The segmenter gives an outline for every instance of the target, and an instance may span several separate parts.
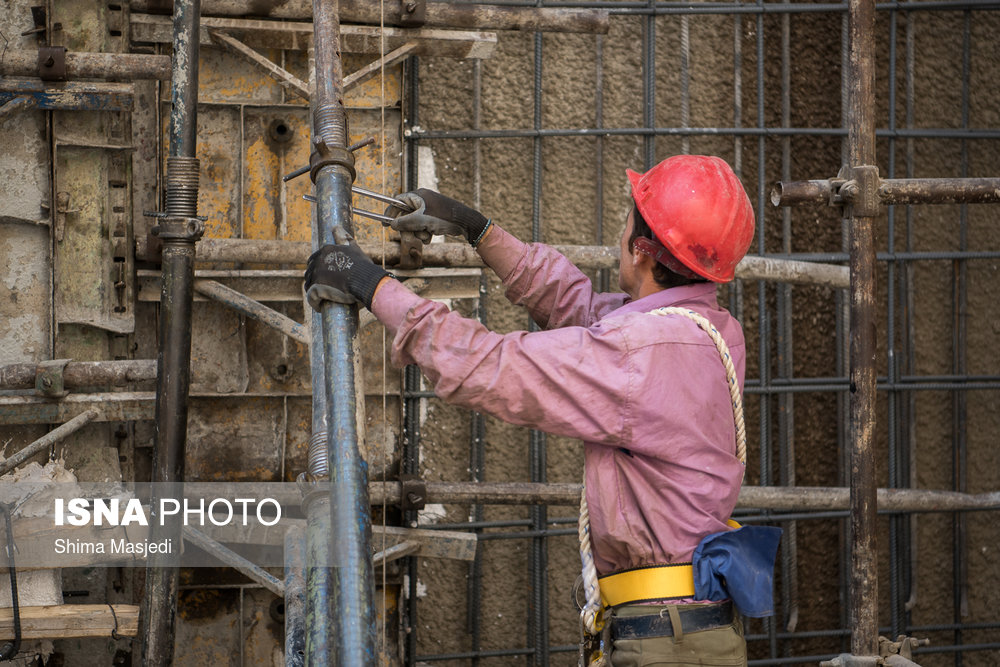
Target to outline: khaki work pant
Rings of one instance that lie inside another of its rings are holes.
[[[731,625],[697,632],[678,632],[675,626],[675,636],[644,639],[620,640],[615,642],[610,657],[611,667],[675,667],[698,666],[721,667],[743,667],[747,665],[746,648],[741,620],[737,617]],[[639,616],[659,613],[663,609],[663,615],[668,615],[667,607],[672,606],[681,611],[699,606],[698,605],[628,605],[615,610],[615,616]]]

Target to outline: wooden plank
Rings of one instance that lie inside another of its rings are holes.
[[[470,30],[450,30],[430,28],[415,29],[387,28],[383,31],[377,26],[341,25],[341,52],[380,55],[383,49],[390,51],[410,42],[416,43],[416,55],[483,59],[493,56],[497,42],[496,33]],[[303,51],[311,44],[313,28],[312,22],[304,22],[208,17],[202,16],[200,38],[202,45],[213,46],[210,30],[221,30],[248,46]],[[133,13],[131,17],[132,41],[138,43],[171,43],[173,38],[172,17]]]
[[[0,78],[0,107],[9,102],[17,101],[26,108],[53,110],[113,111],[131,111],[133,106],[133,84],[117,83],[73,82],[47,83],[37,79]]]
[[[22,639],[59,638],[110,637],[115,630],[119,636],[137,637],[138,629],[139,607],[135,605],[116,604],[112,605],[104,604],[87,605],[69,604],[55,606],[19,607]],[[0,639],[14,639],[12,608],[0,609]]]
[[[91,408],[98,410],[96,422],[152,420],[154,415],[155,392],[110,392],[91,394],[71,394],[61,399],[53,399],[19,395],[0,396],[0,423],[9,424],[59,424],[67,421]]]

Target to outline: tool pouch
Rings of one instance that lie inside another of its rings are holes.
[[[756,526],[744,526],[736,530],[717,533],[705,537],[695,550],[692,558],[696,600],[720,601],[731,598],[740,613],[752,617],[765,617],[773,614],[773,573],[777,549],[782,530],[776,527]]]

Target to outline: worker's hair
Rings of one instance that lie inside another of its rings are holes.
[[[652,271],[655,282],[661,287],[668,288],[698,283],[707,282],[707,279],[701,277],[689,278],[674,272],[659,262],[655,262]],[[637,207],[633,205],[633,229],[627,244],[630,254],[635,252],[633,245],[637,238],[644,237],[660,243],[639,211]],[[665,248],[663,252],[670,253]]]

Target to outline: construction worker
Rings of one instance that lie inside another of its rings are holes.
[[[733,395],[742,392],[745,348],[741,325],[716,302],[716,284],[730,281],[754,234],[754,213],[743,187],[728,165],[717,157],[671,156],[644,174],[627,170],[633,201],[620,242],[619,293],[597,293],[583,272],[550,246],[523,243],[472,208],[425,188],[398,197],[413,209],[389,208],[393,228],[426,237],[442,234],[464,237],[503,282],[510,302],[524,306],[542,331],[499,334],[434,302],[415,295],[369,259],[356,244],[326,245],[309,258],[305,284],[310,303],[318,309],[323,300],[358,302],[370,310],[392,334],[391,360],[395,365],[417,364],[444,401],[493,415],[505,421],[584,441],[587,557],[599,577],[604,609],[591,620],[588,664],[633,665],[743,665],[747,660],[742,624],[727,589],[694,591],[692,557],[708,536],[736,533],[726,524],[736,502],[745,467],[737,457]],[[703,562],[730,563],[739,547],[725,545]],[[724,342],[719,347],[692,317],[707,320]],[[741,574],[723,568],[716,580],[733,586]],[[663,307],[680,307],[686,314],[653,315]]]

